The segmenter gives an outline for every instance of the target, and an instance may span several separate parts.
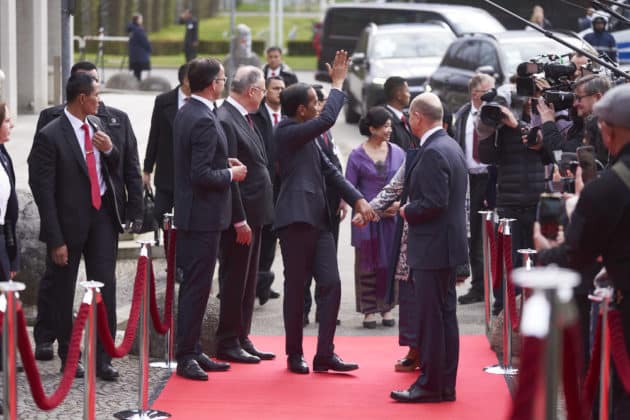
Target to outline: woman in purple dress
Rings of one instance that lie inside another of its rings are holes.
[[[357,311],[364,314],[363,327],[368,328],[376,328],[376,314],[381,313],[384,326],[394,326],[395,322],[390,310],[396,305],[397,297],[386,303],[388,267],[390,262],[399,203],[394,203],[384,212],[379,222],[372,222],[362,228],[352,226],[352,244],[355,248],[355,290]],[[390,115],[384,107],[372,107],[359,123],[360,133],[369,138],[352,151],[347,161],[346,177],[365,197],[368,201],[373,199],[382,188],[386,186],[405,160],[405,152],[398,146],[388,141],[392,131]]]

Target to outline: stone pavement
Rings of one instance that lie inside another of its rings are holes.
[[[362,315],[355,312],[354,281],[354,251],[350,244],[350,227],[347,219],[342,225],[340,236],[339,265],[342,282],[342,299],[339,317],[342,324],[337,328],[337,335],[379,335],[392,336],[392,341],[397,341],[398,327],[389,328],[379,325],[375,330],[367,330],[362,327]],[[138,390],[138,359],[134,356],[127,356],[113,363],[120,370],[121,379],[112,384],[97,379],[97,419],[110,419],[114,412],[136,407]],[[155,94],[141,93],[106,93],[101,96],[106,104],[120,108],[129,114],[138,142],[140,162],[143,161]],[[65,419],[82,417],[83,391],[83,379],[76,380],[70,393],[60,407],[50,412],[43,412],[34,405],[24,374],[19,374],[18,407],[20,419]],[[7,145],[15,165],[18,188],[28,188],[28,170],[26,161],[32,141],[37,116],[19,115],[12,139]],[[124,326],[128,316],[136,265],[134,260],[119,260],[117,270],[117,307],[119,327],[117,343],[121,343]],[[275,299],[262,306],[256,303],[251,335],[283,335],[282,308],[282,299]],[[483,334],[483,304],[458,306],[458,314],[461,334]],[[356,125],[347,125],[342,116],[332,131],[344,157],[362,141]],[[47,393],[54,391],[60,379],[58,359],[48,362],[38,362]],[[158,395],[169,376],[168,371],[150,368],[150,390],[151,402]],[[272,288],[282,293],[282,263],[279,250],[273,268],[277,278]],[[165,261],[158,259],[154,264],[159,289],[165,287]],[[176,79],[175,70],[154,70],[154,74],[162,75],[172,82]],[[311,313],[311,324],[305,328],[305,335],[317,335],[317,327]],[[311,72],[297,72],[300,80],[314,83]],[[284,348],[263,349],[273,351],[280,357],[284,357]],[[391,363],[403,355],[404,349],[391,356]],[[468,285],[460,285],[457,289],[458,294],[466,293]],[[76,302],[81,301],[82,291],[77,289]]]

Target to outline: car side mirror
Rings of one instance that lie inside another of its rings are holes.
[[[365,64],[366,60],[366,56],[365,53],[361,52],[355,52],[351,57],[351,61],[353,65],[361,65]]]
[[[493,66],[489,65],[479,66],[475,71],[477,73],[481,73],[486,74],[491,76],[496,80],[499,76],[498,72],[495,70]]]

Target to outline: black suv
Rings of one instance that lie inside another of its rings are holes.
[[[468,88],[468,81],[478,70],[495,76],[497,86],[507,83],[519,64],[542,54],[551,54],[562,55],[572,52],[569,48],[535,31],[523,30],[515,30],[492,35],[484,34],[474,34],[465,36],[454,41],[448,48],[439,66],[430,78],[426,89],[436,93],[446,105],[450,111],[454,112],[469,99]],[[570,43],[597,55],[594,49],[577,35],[572,33],[558,33],[557,36]]]
[[[443,22],[458,36],[464,33],[473,32],[487,32],[492,33],[505,31],[504,26],[485,10],[469,6],[436,4],[394,3],[367,3],[347,4],[328,6],[324,19],[320,41],[321,51],[318,62],[315,78],[320,81],[330,81],[326,68],[325,63],[332,63],[336,51],[342,49],[352,53],[362,31],[370,22],[378,25],[435,22]]]
[[[424,91],[424,83],[437,67],[444,53],[455,36],[448,26],[441,21],[434,24],[409,24],[381,25],[369,24],[363,31],[351,57],[351,63],[344,88],[348,98],[346,109],[346,122],[357,123],[361,115],[365,115],[368,109],[375,105],[385,103],[383,84],[389,76],[399,76],[407,79],[412,98]]]

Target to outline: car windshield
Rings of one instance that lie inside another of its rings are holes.
[[[456,28],[458,33],[496,33],[505,31],[505,27],[497,20],[492,16],[486,12],[473,9],[468,9],[456,10],[449,10],[447,14],[446,14],[448,18]]]
[[[455,37],[447,31],[442,30],[438,31],[425,31],[413,33],[409,32],[397,33],[387,33],[376,36],[371,47],[371,57],[375,59],[404,58],[441,57]]]
[[[551,39],[542,37],[529,37],[506,39],[498,38],[506,59],[506,68],[509,73],[515,73],[517,67],[520,63],[528,61],[537,56],[553,54],[558,55],[563,55],[572,51],[570,49]],[[575,39],[567,40],[576,45],[582,44]]]

